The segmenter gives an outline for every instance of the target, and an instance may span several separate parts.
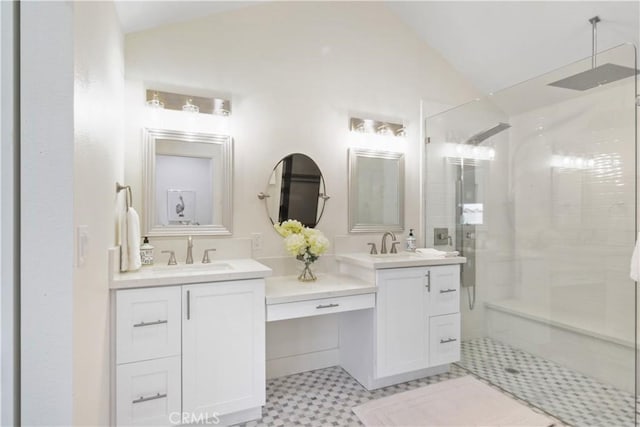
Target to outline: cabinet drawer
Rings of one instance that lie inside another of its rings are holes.
[[[175,421],[180,419],[181,401],[180,356],[126,364],[117,366],[116,377],[117,384],[116,421],[118,426],[161,425],[169,426],[175,425]]]
[[[176,286],[161,288],[154,288],[117,291],[116,299],[116,363],[119,364],[170,356],[179,355],[181,348],[181,288]]]
[[[429,316],[435,316],[457,313],[460,311],[460,272],[458,265],[449,266],[435,267],[429,269],[430,279],[429,306]]]
[[[429,339],[430,343],[429,350],[429,362],[430,366],[436,366],[448,363],[457,362],[460,358],[460,313],[447,315],[431,317],[429,323]]]
[[[267,306],[266,321],[273,321],[296,318],[314,316],[333,313],[356,310],[371,308],[375,307],[375,293],[354,295],[331,298],[325,298],[294,302],[290,303],[272,304]]]

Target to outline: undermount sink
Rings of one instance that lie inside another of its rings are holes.
[[[398,253],[376,254],[369,254],[369,256],[376,258],[392,258],[411,257],[420,257],[421,255],[413,253],[407,252],[400,252]]]
[[[336,254],[336,260],[343,263],[350,264],[361,267],[377,269],[393,268],[414,267],[454,264],[462,264],[466,262],[465,257],[432,257],[410,252],[400,252],[398,253],[376,254],[362,253]]]
[[[159,272],[182,271],[222,271],[233,270],[234,268],[230,263],[222,262],[214,262],[210,263],[200,264],[195,264],[161,265],[153,266],[151,270]]]

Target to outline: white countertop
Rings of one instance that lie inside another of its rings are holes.
[[[377,292],[377,285],[356,279],[352,277],[341,275],[317,274],[317,280],[313,282],[302,282],[297,280],[297,276],[285,276],[271,277],[266,279],[266,305],[294,302],[314,299],[363,294]]]
[[[411,252],[402,252],[397,254],[385,254],[371,255],[366,253],[336,254],[335,259],[339,262],[347,263],[361,267],[375,269],[401,268],[404,267],[422,267],[443,265],[460,264],[466,263],[466,258],[458,256],[454,257],[430,257]]]
[[[271,269],[252,259],[233,259],[216,261],[209,264],[167,265],[144,266],[139,271],[122,273],[113,273],[110,279],[110,289],[121,289],[201,283],[236,280],[242,280],[269,277],[272,273]]]

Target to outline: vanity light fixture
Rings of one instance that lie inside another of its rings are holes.
[[[164,108],[164,104],[161,100],[160,102],[159,96],[157,92],[154,92],[151,99],[147,100],[146,103],[147,106],[153,108],[157,108],[162,109]]]
[[[193,104],[193,101],[190,97],[182,107],[182,111],[188,112],[191,113],[199,113],[199,109],[200,110],[198,106]]]
[[[166,92],[154,89],[146,89],[146,103],[149,107],[156,108],[163,108],[172,110],[192,112],[193,113],[209,114],[223,116],[231,116],[231,101],[227,99],[214,97],[203,97],[190,94]]]
[[[402,137],[406,136],[406,129],[404,125],[397,123],[382,121],[371,119],[365,119],[352,117],[350,120],[350,130],[355,132],[366,133],[372,133],[384,136],[391,136]]]

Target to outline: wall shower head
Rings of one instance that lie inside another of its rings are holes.
[[[508,123],[501,122],[495,126],[491,128],[473,135],[465,141],[465,144],[478,145],[485,140],[511,127]]]
[[[591,69],[579,73],[548,84],[550,86],[582,91],[601,86],[605,84],[614,82],[638,74],[638,69],[627,67],[609,63],[596,67],[597,31],[597,23],[601,21],[598,15],[588,20],[592,26],[592,65]]]

